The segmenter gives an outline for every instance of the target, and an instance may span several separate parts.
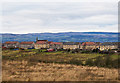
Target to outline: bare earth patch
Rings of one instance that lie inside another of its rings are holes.
[[[114,81],[118,79],[118,70],[116,69],[101,68],[95,67],[79,66],[66,64],[62,64],[46,63],[38,63],[30,64],[26,61],[3,61],[2,66],[3,69],[2,74],[2,80],[5,81],[83,81],[98,80],[96,81],[103,80],[114,80]]]

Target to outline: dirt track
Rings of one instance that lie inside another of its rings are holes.
[[[117,69],[113,69],[101,68],[95,67],[79,66],[66,64],[62,64],[46,63],[37,63],[32,65],[30,64],[26,61],[19,62],[15,61],[8,61],[4,62],[3,60],[3,64],[2,66],[3,70],[2,75],[3,76],[2,79],[4,81],[80,81],[85,80],[83,81],[92,80],[117,80],[118,78],[118,71]]]

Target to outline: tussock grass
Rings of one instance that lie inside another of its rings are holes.
[[[42,63],[42,62],[31,65],[30,66],[28,61],[5,61],[7,62],[3,62],[3,77],[2,75],[3,81],[96,81],[94,80],[99,81],[100,79],[100,81],[104,80],[102,81],[108,81],[106,80],[112,81],[110,80],[114,81],[118,79],[118,70],[116,69],[100,68],[96,67],[80,66],[72,65],[68,64],[64,64],[48,63]]]
[[[96,81],[103,80],[117,80],[118,78],[118,70],[116,69],[118,65],[119,64],[116,64],[118,60],[118,55],[114,54],[112,55],[93,53],[74,53],[62,51],[52,52],[45,52],[45,50],[42,50],[42,52],[39,50],[34,49],[30,49],[28,50],[15,50],[17,51],[9,50],[3,50],[2,52],[3,64],[2,62],[3,74],[3,81],[87,81],[98,80]],[[114,64],[115,68],[113,66]],[[106,65],[107,63],[107,67]],[[108,56],[110,57],[107,57]],[[113,63],[110,63],[111,62]]]
[[[29,62],[29,64],[32,63],[32,64],[37,62],[52,63],[68,64],[83,65],[93,66],[104,67],[109,67],[113,68],[111,67],[117,68],[118,64],[117,65],[118,55],[116,54],[110,55],[106,54],[92,53],[74,53],[62,51],[48,52],[44,52],[47,50],[43,49],[42,52],[40,50],[34,49],[28,49],[26,50],[15,50],[17,51],[9,50],[3,50],[2,52],[3,56],[3,60],[14,60],[18,61],[18,60],[22,61],[20,60],[25,60]],[[112,62],[115,64],[110,63],[108,62]],[[105,57],[108,56],[110,57]]]

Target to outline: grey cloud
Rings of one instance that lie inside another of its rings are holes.
[[[3,32],[23,33],[36,32],[56,32],[67,31],[65,32],[72,31],[99,31],[97,30],[105,31],[115,31],[117,30],[116,26],[117,22],[117,3],[81,3],[75,3],[77,2],[71,3],[67,3],[63,2],[61,3],[9,3],[3,4],[3,28],[4,26]],[[108,26],[110,27],[109,30],[108,30]],[[8,28],[11,28],[9,31]],[[115,29],[111,29],[114,28],[115,26]]]

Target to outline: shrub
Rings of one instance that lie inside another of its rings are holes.
[[[59,51],[64,51],[64,49],[62,48],[60,49],[56,49]]]
[[[113,61],[112,62],[112,67],[116,68],[120,68],[120,63],[119,65],[120,59],[119,57],[118,59],[117,59]]]
[[[109,54],[109,52],[107,51],[101,51],[98,53],[105,54]]]
[[[110,49],[109,54],[114,54],[115,53],[112,49],[111,51]]]
[[[101,51],[98,53],[105,54],[113,54],[116,53],[112,50],[105,51],[107,50],[103,51]]]
[[[71,53],[79,53],[80,51],[80,49],[75,49],[71,51],[73,52]]]
[[[81,60],[71,59],[68,63],[70,64],[81,65],[83,64]]]
[[[85,50],[81,51],[81,53],[91,53],[93,51],[89,50]]]
[[[91,59],[87,59],[85,65],[94,66],[94,61]]]
[[[110,55],[105,55],[107,56],[102,57],[104,56],[100,56],[96,57],[96,60],[94,61],[94,65],[100,67],[104,67],[113,68],[117,68],[118,64],[117,65],[117,61],[116,59],[113,63],[112,57],[111,59]]]
[[[95,66],[102,67],[106,66],[105,65],[105,62],[102,56],[100,56],[96,57],[96,60],[94,62]]]
[[[68,49],[67,52],[70,52],[70,49]]]
[[[112,60],[110,56],[111,55],[107,55],[106,57],[105,55],[105,66],[108,67],[113,67],[112,64]]]
[[[97,53],[101,51],[97,48],[95,50],[94,48],[92,52],[93,52]]]

